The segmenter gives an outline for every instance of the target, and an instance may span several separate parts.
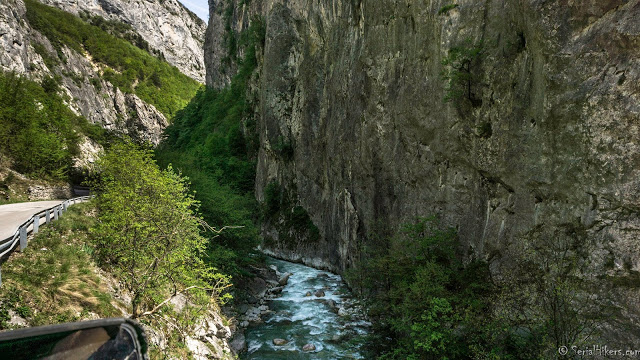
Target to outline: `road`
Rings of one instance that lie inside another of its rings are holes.
[[[0,240],[6,239],[14,233],[18,226],[35,214],[46,209],[60,204],[64,200],[56,200],[52,201],[46,201],[30,202],[0,205]]]

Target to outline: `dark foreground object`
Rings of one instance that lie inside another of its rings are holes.
[[[16,360],[25,359],[89,359],[93,360],[112,359],[147,360],[147,344],[144,332],[140,325],[131,320],[122,318],[115,318],[37,327],[17,330],[0,333],[0,353],[2,357]]]

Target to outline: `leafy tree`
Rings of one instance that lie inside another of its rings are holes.
[[[75,115],[66,105],[63,98],[58,94],[59,78],[47,77],[40,84],[12,73],[0,73],[0,154],[11,159],[13,170],[35,177],[46,177],[57,180],[65,180],[72,165],[72,157],[78,154],[79,133],[83,133],[100,142],[106,134],[98,125],[90,124],[85,118]]]
[[[93,184],[98,193],[97,201],[99,213],[98,224],[93,230],[93,240],[96,246],[96,256],[100,263],[114,273],[132,295],[133,317],[147,315],[159,310],[172,297],[181,292],[195,303],[204,304],[209,301],[209,293],[214,300],[229,283],[229,278],[218,273],[204,259],[207,240],[200,235],[201,218],[194,213],[199,205],[188,191],[186,180],[169,168],[162,172],[155,163],[150,150],[140,149],[131,144],[117,144],[96,163],[97,179]]]
[[[597,328],[609,318],[608,314],[609,310],[605,304],[608,300],[608,294],[599,292],[606,292],[606,283],[594,275],[595,271],[588,269],[589,262],[583,261],[592,250],[583,233],[572,226],[549,235],[535,230],[520,247],[511,248],[508,255],[513,264],[499,285],[503,289],[496,301],[497,314],[502,323],[510,325],[507,329],[509,338],[537,350],[538,358],[547,358],[555,355],[559,346],[586,345],[596,336]]]
[[[347,277],[352,285],[367,299],[375,328],[371,342],[373,351],[381,359],[451,359],[472,357],[474,346],[487,347],[483,339],[482,333],[488,326],[482,318],[488,307],[488,296],[491,290],[486,263],[480,262],[462,263],[456,256],[457,238],[455,232],[450,229],[441,229],[436,218],[423,218],[402,227],[400,231],[390,236],[382,228],[381,233],[370,236],[367,243],[360,248],[360,260],[355,269],[348,272]]]
[[[474,44],[471,39],[467,39],[459,46],[452,47],[449,51],[447,56],[441,61],[444,68],[442,75],[443,79],[447,81],[446,93],[444,98],[445,102],[453,101],[457,101],[465,98],[469,100],[473,106],[478,105],[480,100],[475,97],[473,91],[473,87],[479,80],[479,76],[476,70],[477,64],[483,53],[483,43]]]

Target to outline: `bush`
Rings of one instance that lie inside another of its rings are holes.
[[[457,101],[467,98],[474,107],[480,105],[480,99],[477,99],[473,91],[475,86],[479,81],[479,76],[477,72],[478,61],[480,60],[483,53],[483,43],[473,44],[471,39],[467,39],[460,46],[452,47],[442,62],[444,69],[442,73],[442,77],[447,83],[446,93],[444,98],[444,102]]]
[[[438,15],[440,15],[448,13],[449,11],[454,9],[458,7],[460,5],[456,4],[449,4],[440,8],[438,12]]]
[[[63,99],[57,94],[60,79],[48,77],[39,84],[11,73],[0,73],[0,154],[13,159],[12,169],[34,177],[45,177],[56,180],[65,180],[72,165],[72,157],[78,153],[79,133],[96,135],[94,125],[89,124],[87,120],[74,114],[66,105]]]

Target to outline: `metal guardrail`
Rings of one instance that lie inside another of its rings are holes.
[[[92,195],[90,196],[84,196],[66,200],[55,206],[44,210],[37,213],[18,227],[12,236],[5,239],[0,240],[0,259],[1,259],[13,251],[19,243],[19,250],[22,251],[27,247],[29,233],[38,233],[42,218],[44,218],[44,224],[57,220],[68,207],[75,204],[88,201],[95,196]],[[2,283],[1,274],[0,271],[0,287]]]

